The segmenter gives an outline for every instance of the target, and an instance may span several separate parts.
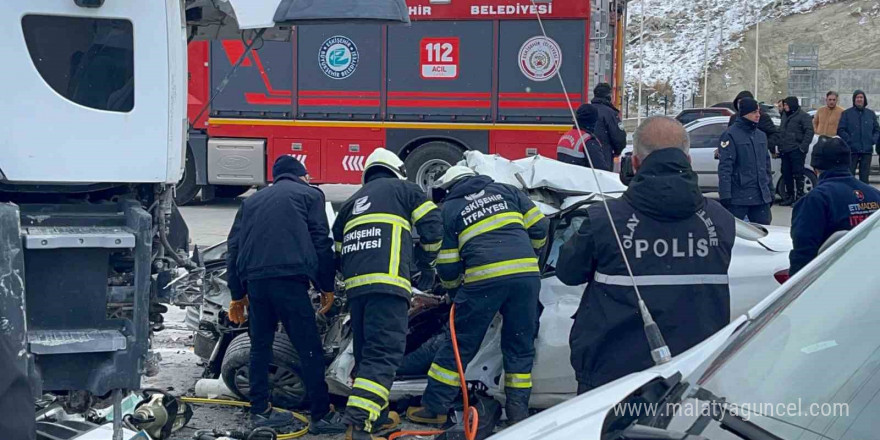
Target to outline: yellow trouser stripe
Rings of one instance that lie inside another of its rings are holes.
[[[546,236],[545,238],[539,239],[535,239],[531,240],[531,245],[532,243],[533,248],[538,249],[542,247],[546,244],[547,241]]]
[[[461,285],[463,277],[461,276],[460,276],[454,280],[450,281],[446,281],[441,278],[441,286],[447,289],[453,289]]]
[[[430,201],[426,201],[414,210],[411,215],[412,219],[412,224],[416,223],[427,214],[433,210],[437,209],[437,205]]]
[[[337,241],[333,244],[335,245],[334,247],[336,252],[341,252],[342,248],[342,243]]]
[[[397,276],[399,272],[401,247],[401,227],[397,225],[392,226],[391,248],[389,262],[389,269],[388,273],[392,276]]]
[[[360,378],[356,378],[354,383],[353,388],[356,388],[368,391],[378,396],[387,404],[390,392],[387,388],[376,382],[366,379]]]
[[[509,212],[495,215],[474,224],[465,229],[459,236],[459,250],[463,247],[466,242],[478,235],[495,230],[510,224],[514,224],[523,225],[523,217],[521,213]]]
[[[347,402],[347,406],[362,409],[368,413],[368,418],[365,422],[365,428],[368,432],[372,430],[372,422],[377,420],[383,408],[379,405],[372,401],[358,396],[350,395]]]
[[[352,228],[366,224],[375,223],[382,223],[400,226],[400,227],[409,231],[411,230],[409,221],[399,216],[391,214],[380,214],[369,214],[358,217],[348,221],[345,225],[344,229],[344,233],[349,232]]]
[[[435,363],[432,363],[428,373],[429,377],[434,379],[441,383],[455,387],[460,387],[460,377],[458,373],[441,367]]]
[[[423,249],[428,252],[435,252],[440,250],[442,245],[442,241],[439,241],[435,243],[422,243],[420,244],[422,248]]]
[[[464,280],[465,283],[469,283],[508,275],[522,273],[539,272],[538,263],[537,258],[522,258],[524,259],[509,260],[466,269]]]
[[[505,387],[514,388],[532,388],[532,375],[529,373],[522,374],[514,373],[505,374]]]
[[[538,207],[534,207],[525,214],[524,219],[524,227],[527,229],[533,226],[539,221],[545,217]]]
[[[366,274],[350,278],[345,280],[345,285],[346,289],[350,289],[371,284],[387,284],[403,288],[408,291],[411,290],[411,283],[404,278],[397,276],[392,276],[388,274],[380,273],[374,273],[370,274]]]
[[[460,255],[458,249],[441,249],[438,254],[437,259],[437,264],[449,264],[456,263],[460,261]]]

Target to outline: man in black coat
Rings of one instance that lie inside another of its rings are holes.
[[[306,168],[294,157],[285,155],[278,158],[272,169],[274,184],[245,199],[237,214],[228,238],[227,279],[232,298],[229,313],[230,320],[235,323],[245,322],[244,309],[249,306],[249,330],[251,341],[249,376],[252,425],[281,427],[292,423],[291,413],[274,411],[269,401],[268,371],[275,334],[280,320],[301,361],[301,373],[311,406],[311,422],[309,431],[313,434],[341,434],[346,428],[341,416],[330,409],[328,388],[324,378],[323,348],[316,325],[315,312],[309,294],[310,282],[322,290],[322,302],[332,301],[335,281],[335,266],[333,245],[326,215],[324,194],[308,184]]]
[[[843,112],[838,128],[838,135],[848,144],[852,151],[851,170],[854,175],[857,168],[859,172],[859,180],[865,183],[869,183],[870,168],[873,155],[873,146],[878,144],[880,140],[880,125],[874,112],[867,107],[868,103],[865,93],[860,90],[856,90],[853,95],[853,106]]]
[[[690,166],[688,136],[680,123],[669,117],[655,116],[646,119],[635,133],[633,163],[637,174],[621,198],[608,200],[609,217],[601,203],[590,207],[577,233],[562,246],[556,268],[557,278],[567,285],[588,284],[575,316],[570,336],[571,358],[580,394],[629,374],[651,367],[653,363],[633,286],[617,241],[618,233],[643,299],[664,336],[672,355],[680,354],[727,325],[730,319],[728,278],[727,274],[735,235],[734,218],[715,201],[706,199],[699,189],[697,176]]]
[[[786,97],[783,105],[785,116],[781,129],[782,139],[779,149],[782,165],[781,169],[784,189],[782,206],[790,206],[804,196],[804,165],[806,156],[813,139],[814,131],[811,116],[802,110],[796,97]]]
[[[778,128],[774,123],[771,117],[765,112],[760,109],[760,117],[757,125],[757,129],[763,132],[767,137],[769,152],[774,155],[777,151],[777,147],[780,141],[780,132]],[[734,98],[733,105],[737,113],[730,117],[728,126],[732,126],[744,113],[740,109],[739,105],[742,99],[747,98],[755,99],[753,95],[750,91],[742,91]]]
[[[719,177],[719,197],[722,204],[736,217],[742,220],[748,218],[750,222],[769,225],[772,219],[771,204],[773,195],[770,156],[767,146],[767,137],[758,127],[760,117],[758,104],[753,98],[743,98],[738,105],[743,114],[720,138],[718,173]]]
[[[612,89],[610,85],[606,83],[600,83],[594,89],[594,98],[590,101],[596,108],[598,112],[598,119],[593,133],[602,145],[605,158],[605,163],[610,164],[613,168],[614,158],[619,156],[626,146],[626,133],[623,129],[619,116],[620,112],[611,102]]]

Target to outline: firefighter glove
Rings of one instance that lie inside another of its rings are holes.
[[[335,294],[332,291],[328,292],[321,292],[321,307],[317,313],[325,314],[329,311],[333,304],[335,299]]]

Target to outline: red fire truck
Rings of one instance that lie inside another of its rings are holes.
[[[294,155],[304,162],[315,183],[359,183],[365,159],[374,148],[383,147],[396,151],[404,160],[410,178],[426,188],[467,149],[516,158],[539,154],[554,158],[557,140],[571,125],[571,115],[558,75],[564,79],[568,98],[576,106],[588,99],[596,82],[610,82],[618,90],[621,83],[625,0],[407,0],[412,26],[342,25],[299,26],[291,30],[290,42],[258,41],[200,119],[196,118],[246,49],[242,40],[189,43],[189,116],[191,126],[184,179],[178,186],[178,202],[187,203],[202,189],[202,198],[235,196],[271,181],[271,166],[279,155]]]

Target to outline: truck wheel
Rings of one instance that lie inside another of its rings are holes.
[[[440,178],[447,169],[461,160],[463,156],[462,149],[452,144],[441,141],[432,141],[418,147],[405,158],[405,166],[409,180],[415,182],[424,190],[429,190],[433,185],[436,180]]]
[[[195,161],[188,147],[187,149],[183,176],[176,186],[175,201],[178,206],[183,206],[191,202],[199,192],[200,188],[196,183],[196,178]]]
[[[243,194],[252,188],[249,186],[224,186],[214,186],[214,192],[215,198],[235,198]]]
[[[269,378],[270,400],[275,406],[292,409],[300,408],[305,405],[307,396],[305,386],[300,375],[300,361],[297,353],[285,333],[277,332],[275,336],[273,347],[273,358],[269,366]],[[238,336],[230,343],[223,360],[221,367],[221,376],[227,387],[243,400],[249,400],[249,362],[251,343],[248,333],[244,333]]]

